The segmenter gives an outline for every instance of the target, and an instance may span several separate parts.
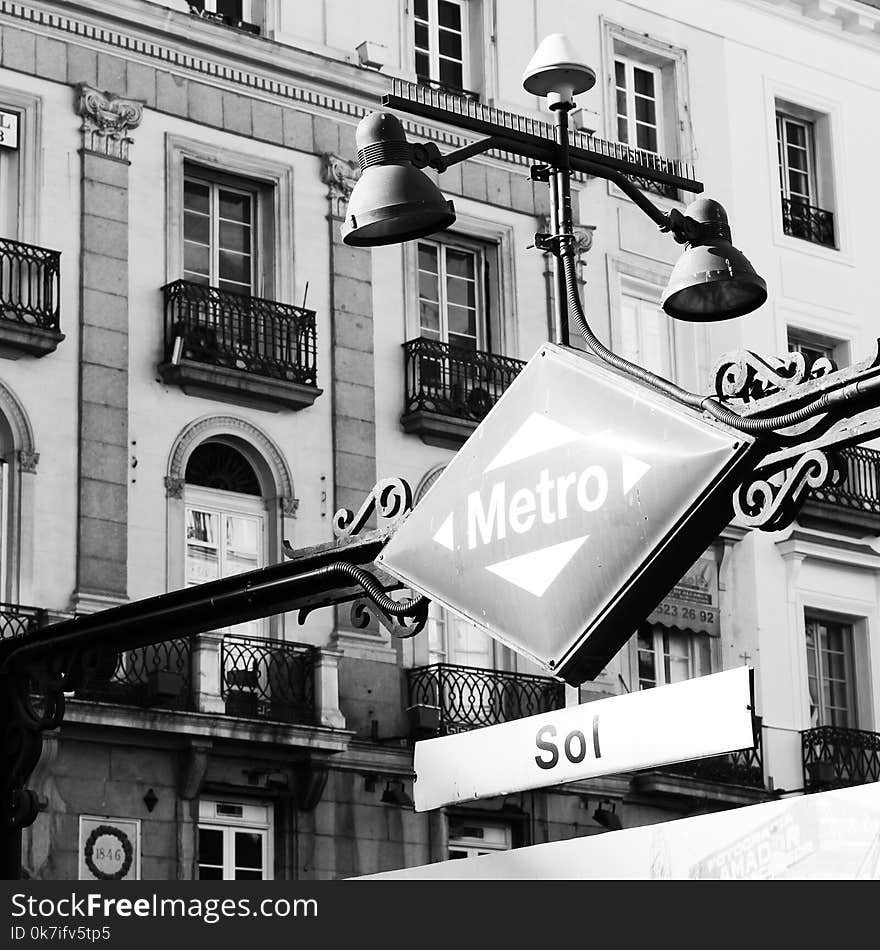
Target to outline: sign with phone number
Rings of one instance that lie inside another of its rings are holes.
[[[714,558],[706,556],[699,559],[648,617],[648,623],[685,628],[715,636],[720,636],[718,593],[718,569]]]

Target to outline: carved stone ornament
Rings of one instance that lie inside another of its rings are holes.
[[[35,474],[37,470],[37,466],[40,458],[40,453],[35,451],[19,450],[19,464],[21,473]]]
[[[141,123],[144,100],[130,99],[97,89],[86,83],[78,83],[75,112],[82,117],[83,146],[86,150],[127,162],[130,143],[134,140],[128,134]]]
[[[300,502],[298,498],[282,496],[280,500],[282,515],[285,517],[296,517]]]
[[[182,499],[185,485],[185,479],[181,477],[165,476],[164,481],[167,497],[177,499]]]
[[[321,173],[322,181],[329,186],[328,196],[331,204],[331,215],[340,218],[344,216],[344,211],[353,189],[360,175],[360,165],[356,162],[351,162],[334,155],[325,153],[322,157],[322,169]]]

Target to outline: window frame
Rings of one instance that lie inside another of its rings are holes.
[[[223,833],[222,844],[223,853],[222,880],[236,880],[234,873],[234,846],[229,846],[230,841],[234,843],[234,836],[236,832],[258,833],[263,841],[262,858],[263,863],[261,880],[274,880],[274,809],[272,803],[260,803],[225,800],[199,799],[199,814],[196,831],[197,839],[197,847],[196,866],[200,875],[202,865],[199,852],[198,841],[201,830],[219,830]],[[217,806],[238,807],[242,808],[242,818],[217,814]]]
[[[807,180],[807,205],[818,206],[818,192],[816,175],[815,130],[813,122],[790,114],[777,108],[776,116],[778,161],[781,194],[785,198],[791,200],[792,196],[790,176],[791,170],[789,163],[788,152],[789,147],[801,148],[797,145],[791,146],[786,125],[791,124],[804,130],[806,161],[808,166],[803,171],[796,169],[799,173],[804,174]]]
[[[455,88],[454,84],[445,83],[440,77],[440,51],[439,36],[441,28],[439,20],[439,4],[441,0],[424,0],[428,9],[428,21],[418,16],[413,0],[410,21],[411,57],[412,67],[418,81],[423,78],[418,72],[416,64],[417,52],[423,49],[416,45],[416,27],[418,23],[426,23],[428,28],[428,47],[427,51],[429,63],[428,81]],[[461,90],[468,90],[472,81],[471,76],[471,55],[469,38],[471,9],[468,0],[442,0],[460,9],[461,30],[461,67],[462,75]],[[447,56],[443,56],[454,62],[460,62]]]
[[[625,82],[624,90],[627,112],[625,117],[627,125],[627,142],[621,143],[639,149],[661,155],[661,144],[666,140],[663,117],[664,96],[662,72],[659,67],[616,52],[613,63],[615,86],[615,141],[620,142],[619,131],[620,114],[617,108],[617,93],[621,88],[617,84],[616,69],[618,62],[624,66]],[[655,117],[654,127],[657,149],[652,150],[638,144],[638,125],[650,125],[638,120],[636,109],[635,69],[648,73],[653,76],[654,90],[653,98]]]
[[[803,352],[807,350],[818,352],[831,358],[838,369],[846,368],[851,362],[851,340],[816,332],[789,324],[786,329],[786,346],[788,352]],[[808,372],[811,364],[807,363]]]
[[[850,622],[827,617],[806,609],[804,613],[804,643],[806,655],[806,689],[810,727],[830,726],[847,729],[857,729],[860,717],[859,710],[858,678],[856,664],[855,625]],[[844,676],[844,685],[847,703],[847,723],[840,724],[827,721],[829,709],[826,709],[824,684],[825,680],[822,652],[818,647],[817,636],[813,638],[814,648],[811,652],[809,640],[811,624],[839,628],[843,634]],[[817,700],[815,706],[810,688],[810,679],[817,679]],[[815,658],[816,677],[812,676],[810,670],[810,656],[812,651]],[[812,720],[815,711],[817,721]]]
[[[647,367],[673,381],[677,378],[676,335],[675,321],[668,317],[663,311],[660,303],[662,291],[658,286],[649,281],[627,274],[619,274],[619,298],[620,304],[617,323],[619,336],[615,346],[616,351],[626,358]],[[646,304],[658,313],[661,326],[665,325],[665,333],[662,337],[665,343],[664,363],[668,363],[668,370],[662,367],[652,366],[647,357],[647,344],[646,327],[642,312]],[[624,299],[637,301],[639,305],[634,327],[628,329],[625,324],[624,311]],[[635,353],[628,344],[627,337],[633,330],[635,334],[637,346]]]
[[[632,638],[633,669],[631,671],[631,680],[635,690],[654,688],[676,682],[681,682],[711,674],[715,665],[713,654],[712,639],[709,634],[680,629],[660,624],[645,624],[641,625]],[[674,636],[682,638],[687,648],[688,675],[682,680],[667,680],[663,637]],[[639,635],[651,630],[653,643],[651,650],[654,660],[655,679],[652,686],[643,687],[640,664],[640,653],[645,652],[639,642]],[[708,669],[704,669],[701,660],[701,639],[704,640],[705,654],[708,664]]]
[[[469,254],[474,260],[475,308],[475,350],[486,352],[491,340],[491,328],[486,298],[491,296],[487,291],[486,285],[489,280],[488,248],[475,242],[465,242],[450,240],[439,240],[433,237],[417,239],[417,291],[419,306],[419,337],[424,336],[425,332],[421,322],[421,311],[422,293],[421,274],[426,273],[420,266],[420,249],[423,244],[437,248],[437,265],[439,328],[439,342],[449,345],[449,314],[447,256],[450,251]],[[454,334],[461,337],[465,334]]]

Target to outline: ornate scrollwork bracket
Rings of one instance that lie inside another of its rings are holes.
[[[767,531],[779,530],[790,525],[796,516],[810,489],[820,489],[838,482],[842,478],[840,463],[834,455],[818,450],[812,450],[804,453],[784,475],[778,483],[766,478],[757,478],[742,485],[734,496],[734,509],[737,516],[746,526]]]
[[[825,376],[837,369],[832,361],[825,357],[818,358],[808,368],[804,355],[798,352],[790,352],[785,357],[768,360],[751,351],[741,350],[723,355],[716,364],[713,373],[716,396],[723,401],[738,400],[748,402],[761,399],[781,391],[788,391],[808,380]]]
[[[333,520],[334,533],[337,538],[347,538],[359,533],[374,512],[388,525],[394,525],[412,509],[413,496],[411,487],[403,478],[394,476],[380,480],[369,493],[356,514],[345,508],[339,509],[335,514]]]

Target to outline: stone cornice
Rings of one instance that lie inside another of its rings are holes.
[[[743,0],[750,6],[771,14],[791,19],[796,18],[802,23],[838,37],[872,45],[880,41],[880,8],[858,0]]]

